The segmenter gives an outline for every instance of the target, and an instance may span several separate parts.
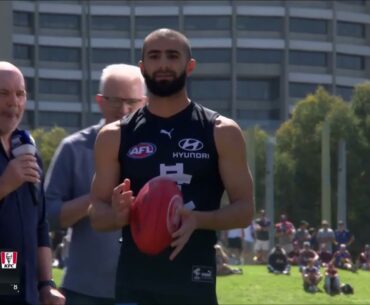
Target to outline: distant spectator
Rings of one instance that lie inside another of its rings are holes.
[[[333,257],[331,261],[337,268],[354,271],[355,266],[354,266],[351,255],[347,249],[345,244],[340,244],[339,249],[333,255]]]
[[[241,264],[242,244],[244,237],[244,233],[243,229],[239,228],[235,228],[237,229],[232,229],[227,231],[227,242],[228,248],[231,258],[231,263],[234,264]]]
[[[300,272],[304,272],[305,268],[308,266],[308,262],[312,260],[315,266],[319,266],[319,257],[316,251],[314,251],[311,247],[309,242],[307,240],[303,245],[303,249],[300,251],[299,262],[298,261],[299,266],[299,270]]]
[[[311,236],[307,228],[308,228],[308,222],[304,220],[302,220],[301,219],[299,228],[297,229],[294,237],[294,241],[297,241],[300,248],[302,248],[305,241],[310,241],[311,237]]]
[[[69,253],[69,249],[71,240],[72,229],[68,228],[60,243],[57,246],[55,252],[55,258],[53,262],[52,266],[63,270],[67,263]]]
[[[325,244],[325,248],[331,253],[333,253],[333,243],[335,243],[335,236],[334,232],[329,226],[329,224],[327,220],[322,220],[321,227],[318,232],[316,236],[318,242],[318,246],[321,250],[321,244]]]
[[[313,227],[311,227],[308,229],[310,236],[310,240],[311,248],[316,251],[319,249],[317,238],[317,229]]]
[[[319,282],[322,280],[322,276],[320,272],[318,267],[314,265],[314,260],[310,259],[307,266],[302,274],[304,290],[308,292],[315,292],[319,291],[318,286]]]
[[[255,243],[254,247],[255,255],[255,259],[254,259],[257,263],[261,263],[264,264],[267,262],[267,258],[268,252],[270,248],[269,235],[269,230],[271,225],[271,221],[270,220],[266,215],[266,214],[265,210],[261,209],[259,213],[259,217],[254,221],[255,225]]]
[[[276,224],[275,225],[275,235],[278,241],[278,244],[284,249],[286,253],[289,253],[293,248],[292,242],[295,234],[295,228],[293,224],[289,221],[288,220],[286,215],[284,214],[283,213],[280,217],[280,222]]]
[[[276,245],[271,251],[269,256],[268,259],[268,264],[267,268],[269,272],[276,274],[282,274],[289,275],[290,273],[290,267],[286,253],[284,249],[278,245]]]
[[[288,262],[292,265],[298,265],[299,261],[300,254],[301,250],[297,241],[294,241],[293,244],[293,249],[292,251],[288,253]]]
[[[318,252],[317,252],[319,256],[320,264],[321,266],[326,267],[332,259],[333,255],[333,254],[329,252],[326,248],[326,246],[324,242],[322,245],[321,243],[321,247]]]
[[[354,242],[354,237],[352,233],[346,228],[344,222],[341,220],[338,221],[338,227],[336,231],[335,229],[335,238],[336,250],[338,250],[340,244],[345,244],[347,248]]]
[[[229,260],[229,256],[228,256],[223,248],[220,244],[216,244],[214,247],[216,251],[216,269],[217,275],[225,275],[238,274],[242,274],[243,270],[240,268],[234,268],[228,264]]]
[[[324,289],[328,294],[332,295],[340,293],[340,281],[338,273],[338,271],[332,263],[329,263],[326,270],[325,269]]]
[[[360,253],[358,260],[358,267],[362,269],[362,270],[366,270],[369,271],[370,269],[370,244],[366,244],[364,248],[364,251]]]
[[[255,236],[254,229],[254,222],[252,222],[248,227],[244,228],[244,234],[243,245],[242,256],[244,264],[249,264],[253,262],[253,252],[255,240],[254,237]]]

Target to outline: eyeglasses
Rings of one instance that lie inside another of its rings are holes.
[[[125,104],[129,106],[132,106],[142,101],[142,99],[140,98],[130,98],[112,97],[104,96],[100,94],[98,95],[102,96],[106,101],[108,101],[110,106],[113,108],[120,108]]]

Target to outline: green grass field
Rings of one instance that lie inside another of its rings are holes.
[[[290,276],[269,274],[264,266],[256,266],[243,266],[244,274],[218,277],[217,288],[219,303],[220,305],[239,304],[334,304],[370,304],[370,272],[360,271],[356,273],[352,273],[348,271],[339,271],[341,282],[349,283],[353,286],[355,291],[354,295],[344,295],[330,296],[323,292],[312,294],[304,292],[300,275],[296,267],[293,267]],[[54,278],[59,285],[62,274],[62,270],[54,269]],[[322,282],[319,287],[322,288]]]

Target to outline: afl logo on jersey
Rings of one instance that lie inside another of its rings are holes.
[[[130,148],[127,154],[128,157],[135,159],[141,159],[146,158],[152,155],[156,152],[157,149],[155,145],[151,143],[140,143]]]
[[[202,142],[196,139],[190,138],[187,138],[180,140],[178,144],[181,149],[192,152],[201,150],[204,146]]]

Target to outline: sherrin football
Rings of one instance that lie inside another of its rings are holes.
[[[177,214],[177,210],[183,206],[183,199],[182,194],[176,183],[171,178],[158,176],[148,181],[141,189],[137,195],[131,207],[130,216],[130,227],[133,238],[136,245],[141,252],[150,255],[157,255],[165,249],[171,244],[172,240],[171,234],[177,230],[181,226],[180,218]]]

